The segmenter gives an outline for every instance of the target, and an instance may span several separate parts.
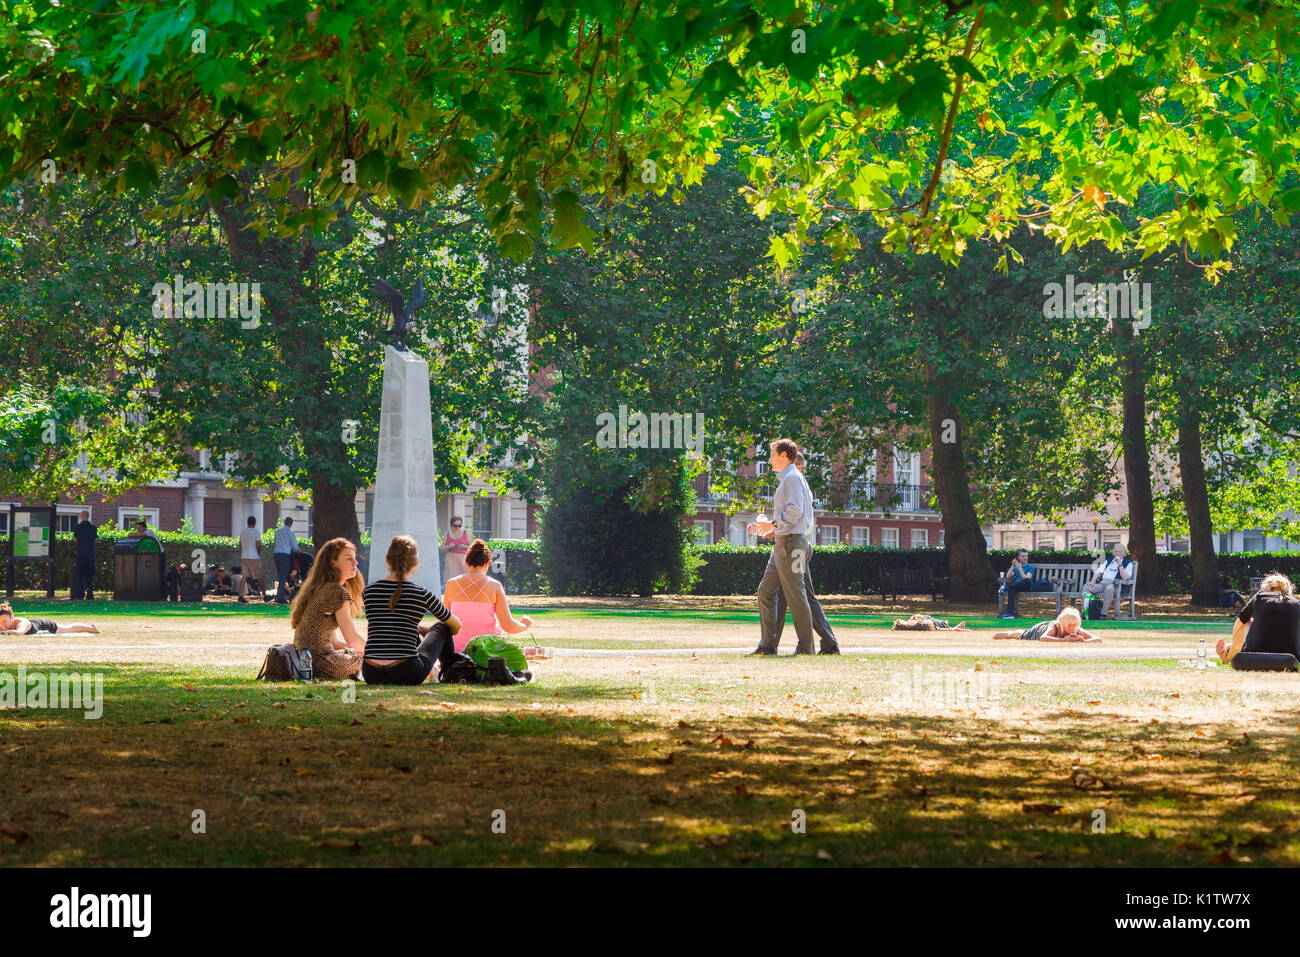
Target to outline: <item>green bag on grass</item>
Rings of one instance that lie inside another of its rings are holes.
[[[529,667],[523,649],[498,635],[486,634],[474,638],[464,647],[463,653],[473,658],[477,666],[487,670],[490,658],[505,658],[509,671],[523,671]]]

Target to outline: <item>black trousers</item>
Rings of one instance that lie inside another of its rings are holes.
[[[276,602],[289,601],[286,583],[292,567],[293,555],[275,552],[274,557],[277,573],[277,583]]]
[[[1018,601],[1019,593],[1031,591],[1034,585],[1033,579],[1019,579],[1006,584],[1006,612],[1014,617],[1018,616]]]
[[[455,653],[453,636],[448,625],[439,621],[428,632],[418,647],[416,655],[388,667],[378,667],[363,661],[362,676],[367,684],[388,684],[415,685],[423,683],[432,671],[435,660],[441,662],[443,668],[448,667]]]
[[[78,557],[74,567],[73,596],[74,600],[88,599],[93,600],[95,567],[93,558]]]

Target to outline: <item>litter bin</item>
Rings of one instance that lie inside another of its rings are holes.
[[[114,547],[114,599],[133,601],[161,601],[163,597],[164,567],[165,557],[158,539],[146,537],[128,537],[117,540]]]

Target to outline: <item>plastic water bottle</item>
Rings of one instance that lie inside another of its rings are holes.
[[[1202,671],[1206,670],[1207,664],[1207,654],[1205,641],[1202,637],[1198,643],[1196,666],[1198,671]]]
[[[309,650],[303,649],[300,655],[300,681],[309,682],[313,681],[313,661],[312,656]]]

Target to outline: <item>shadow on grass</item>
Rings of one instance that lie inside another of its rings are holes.
[[[101,722],[64,711],[0,712],[0,746],[8,773],[0,779],[0,808],[33,838],[30,844],[0,844],[0,864],[289,865],[493,864],[980,865],[1049,864],[1152,866],[1296,862],[1293,795],[1298,749],[1291,735],[1241,733],[1227,724],[1193,740],[1186,722],[1121,723],[1063,708],[1035,716],[1032,731],[1000,721],[921,714],[838,715],[789,720],[751,716],[677,719],[639,714],[623,686],[584,681],[510,688],[451,686],[359,688],[356,702],[344,702],[342,685],[266,685],[213,673],[99,667],[109,699]],[[576,714],[570,704],[622,696],[629,713],[611,718]],[[1300,724],[1300,713],[1288,708],[1274,713],[1292,728]],[[194,812],[203,811],[206,832],[193,832]]]

